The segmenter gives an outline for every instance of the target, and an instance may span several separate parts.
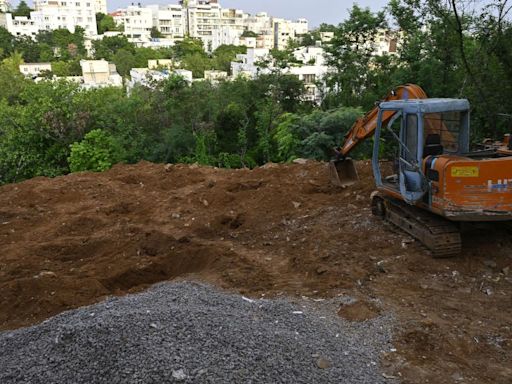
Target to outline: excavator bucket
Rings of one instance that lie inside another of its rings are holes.
[[[359,181],[358,174],[354,163],[352,159],[345,159],[343,160],[334,160],[330,161],[329,166],[329,172],[330,180],[331,184],[337,186],[342,187],[346,187],[354,184]]]

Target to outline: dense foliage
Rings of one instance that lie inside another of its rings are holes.
[[[204,81],[189,84],[176,75],[152,88],[136,87],[129,95],[121,88],[81,89],[76,85],[63,82],[43,81],[39,83],[23,78],[17,69],[21,62],[52,61],[54,73],[63,76],[79,73],[78,61],[86,55],[81,29],[72,34],[62,30],[40,33],[35,41],[11,36],[0,27],[0,183],[13,182],[40,175],[53,176],[81,170],[104,170],[117,161],[132,163],[143,159],[158,162],[193,162],[225,167],[250,167],[270,161],[285,162],[300,157],[327,159],[331,156],[331,148],[340,142],[353,121],[396,85],[412,82],[421,85],[431,97],[465,97],[471,100],[473,134],[476,139],[489,136],[498,138],[510,128],[510,121],[500,117],[499,113],[512,113],[512,28],[506,0],[497,0],[473,9],[474,3],[453,0],[448,3],[437,0],[392,0],[381,13],[354,6],[348,19],[337,26],[322,25],[321,30],[335,32],[334,41],[327,47],[329,64],[334,70],[328,78],[325,98],[321,107],[305,102],[303,85],[297,78],[276,73],[249,80],[243,78],[214,84]],[[224,46],[209,55],[200,41],[188,38],[169,49],[152,50],[134,47],[124,36],[112,36],[93,43],[96,58],[104,58],[117,64],[119,73],[126,77],[132,67],[146,67],[148,59],[171,58],[176,66],[192,70],[195,77],[201,77],[207,69],[229,70],[229,63],[246,48]],[[397,55],[374,55],[379,30],[390,27],[402,29]],[[283,67],[293,61],[291,51],[272,52],[278,65]],[[318,30],[304,36],[303,43],[314,44],[320,35]],[[369,156],[371,142],[358,149],[356,156]],[[109,31],[113,27],[109,19],[98,15],[104,29]]]

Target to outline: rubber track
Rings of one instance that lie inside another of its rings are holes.
[[[386,210],[386,219],[424,244],[430,251],[433,257],[439,258],[444,257],[449,257],[457,255],[461,252],[461,238],[459,226],[448,220],[429,212],[407,204],[401,201],[389,198],[385,198]]]

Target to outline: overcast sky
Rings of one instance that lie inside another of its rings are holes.
[[[264,11],[273,16],[291,19],[295,19],[303,17],[308,19],[312,28],[324,22],[332,24],[337,24],[348,16],[347,9],[351,8],[354,1],[346,0],[220,0],[221,6],[227,8],[237,8],[253,14],[259,12]],[[178,3],[178,0],[107,0],[108,7],[109,11],[125,7],[133,3],[140,3],[144,5]],[[374,10],[379,10],[387,4],[387,0],[358,0],[357,3],[361,6],[367,6]],[[11,4],[16,5],[20,0],[11,0]],[[27,3],[32,4],[31,0]]]

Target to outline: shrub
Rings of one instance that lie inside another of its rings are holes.
[[[100,129],[89,131],[81,142],[76,142],[71,145],[71,153],[68,159],[69,165],[71,172],[88,171],[101,172],[110,169],[116,163],[120,161],[121,157],[121,148],[114,137]]]

